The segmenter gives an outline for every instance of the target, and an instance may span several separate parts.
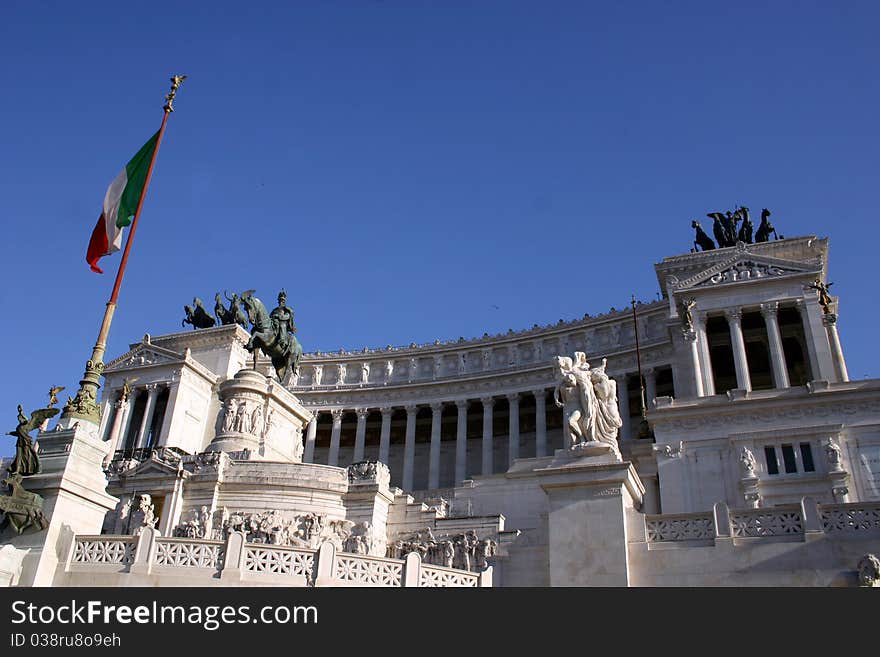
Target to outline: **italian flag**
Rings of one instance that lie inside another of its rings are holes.
[[[102,212],[93,231],[88,246],[86,259],[92,271],[99,273],[104,273],[96,264],[100,258],[120,250],[122,241],[122,229],[131,224],[144,186],[147,174],[156,147],[159,131],[147,141],[110,185],[105,195]]]

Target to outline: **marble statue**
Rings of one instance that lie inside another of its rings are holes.
[[[683,333],[691,333],[694,329],[693,309],[697,303],[695,298],[687,298],[679,301],[679,312],[681,319]]]
[[[742,446],[740,454],[740,466],[743,474],[743,478],[752,478],[756,477],[755,471],[757,463],[753,453],[747,446]]]
[[[361,368],[361,383],[365,384],[368,383],[370,370],[370,364],[367,362],[363,362]]]
[[[880,560],[873,554],[870,553],[863,556],[857,565],[859,577],[859,585],[863,587],[875,587],[880,586]]]
[[[824,449],[829,467],[829,470],[834,471],[842,470],[841,454],[841,450],[838,444],[830,437],[822,444]]]
[[[346,376],[346,365],[343,363],[339,363],[337,366],[337,384],[344,384]]]
[[[321,385],[323,370],[323,365],[314,365],[314,380],[313,382],[315,386]]]
[[[603,359],[602,364],[592,370],[583,352],[575,352],[575,358],[557,357],[553,360],[557,378],[557,385],[554,391],[554,400],[557,406],[562,408],[568,436],[567,448],[574,449],[586,444],[603,443],[610,446],[618,454],[617,433],[622,424],[617,405],[617,393],[616,382],[608,376],[605,370],[607,360]]]

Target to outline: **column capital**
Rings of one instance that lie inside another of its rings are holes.
[[[469,400],[467,399],[459,399],[455,400],[456,407],[460,410],[465,410],[467,409],[469,404]]]
[[[485,396],[487,397],[481,397],[480,400],[484,407],[491,407],[493,406],[495,402],[494,397],[490,396]]]
[[[344,414],[345,410],[343,409],[335,409],[330,411],[332,418],[334,424],[340,423]]]
[[[394,408],[392,407],[382,407],[379,409],[383,418],[391,416],[393,414]]]
[[[506,395],[506,397],[509,403],[518,403],[519,401],[520,393],[510,393]]]
[[[358,420],[366,419],[370,412],[368,408],[356,408],[355,410]]]
[[[694,315],[694,319],[695,327],[699,328],[704,331],[708,318],[708,313],[705,311],[697,311]]]
[[[128,400],[124,398],[121,398],[114,403],[114,407],[118,410],[125,409],[128,405]]]
[[[777,315],[779,308],[779,301],[773,301],[771,302],[765,302],[760,305],[760,312],[765,318],[774,317]]]
[[[438,414],[442,412],[443,404],[442,402],[433,402],[429,405],[431,409],[434,414]]]
[[[730,308],[724,310],[725,317],[727,318],[729,322],[739,324],[741,320],[742,316],[742,308]]]
[[[546,395],[546,389],[542,388],[537,388],[539,389],[534,389],[530,391],[535,397],[541,399],[545,399]]]
[[[404,406],[405,409],[408,415],[414,415],[417,413],[418,409],[418,405],[414,404],[409,404]]]
[[[153,383],[145,384],[144,387],[150,394],[155,394],[158,389],[159,389],[160,385],[160,383],[156,382]]]

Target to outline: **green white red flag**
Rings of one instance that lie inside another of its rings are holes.
[[[100,258],[120,250],[122,243],[122,229],[130,225],[133,220],[159,136],[159,131],[146,142],[109,186],[103,202],[103,210],[92,233],[88,247],[86,259],[92,271],[99,273],[104,273],[96,264]]]

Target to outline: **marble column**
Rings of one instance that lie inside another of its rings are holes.
[[[129,404],[127,400],[122,398],[114,403],[116,412],[108,439],[110,444],[110,448],[108,453],[104,460],[105,464],[110,462],[114,458],[122,433],[123,427],[127,426],[127,422],[129,413]]]
[[[441,435],[442,403],[431,403],[432,417],[429,460],[429,470],[428,485],[429,489],[439,489],[440,467]]]
[[[506,395],[509,403],[509,454],[508,463],[511,467],[514,462],[519,456],[520,428],[519,423],[519,393]]]
[[[795,304],[801,316],[807,352],[809,360],[810,373],[809,380],[834,380],[834,371],[829,352],[829,346],[826,340],[827,333],[821,323],[821,310],[816,300],[798,299]]]
[[[645,383],[646,389],[646,408],[650,409],[654,407],[654,400],[657,396],[656,385],[656,368],[650,367],[644,370]]]
[[[336,409],[331,411],[332,422],[331,438],[328,459],[328,465],[334,466],[338,465],[341,436],[341,425],[344,409]]]
[[[467,420],[468,400],[464,399],[460,399],[455,401],[457,408],[456,456],[455,465],[455,484],[459,486],[465,478],[467,469]]]
[[[392,407],[384,407],[380,409],[381,415],[380,445],[379,450],[379,461],[388,465],[389,459],[391,423],[393,411]]]
[[[405,408],[407,414],[403,471],[403,489],[407,492],[413,491],[413,476],[416,422],[416,416],[418,409],[416,405],[407,405]]]
[[[778,302],[769,302],[760,305],[761,313],[764,318],[768,337],[774,384],[776,388],[788,388],[790,385],[778,321]]]
[[[546,411],[546,391],[541,389],[531,391],[535,398],[536,406],[536,416],[535,420],[536,432],[536,457],[542,457],[547,455]]]
[[[684,334],[684,339],[688,346],[691,358],[691,367],[693,374],[694,387],[695,397],[701,397],[705,396],[705,391],[704,382],[700,360],[697,335],[695,331],[689,331]]]
[[[353,462],[359,462],[364,459],[365,443],[365,434],[366,422],[369,412],[368,408],[356,408],[357,420],[355,443],[353,457]]]
[[[482,455],[481,472],[483,475],[492,474],[493,470],[493,421],[494,399],[491,397],[485,397],[480,400],[483,406],[483,423],[482,446]]]
[[[623,374],[614,378],[617,384],[617,392],[619,411],[622,422],[618,435],[620,441],[631,440],[630,406],[629,401],[627,375]]]
[[[700,357],[701,371],[703,376],[704,392],[706,396],[711,396],[716,394],[714,383],[714,378],[711,360],[711,355],[706,328],[707,315],[701,312],[696,314],[695,319],[695,325],[696,341]]]
[[[158,396],[159,388],[159,384],[149,384],[145,386],[148,392],[148,396],[136,443],[136,448],[145,448],[147,437],[152,420],[153,412],[155,408],[155,403]]]
[[[725,315],[728,321],[737,380],[737,388],[745,390],[751,390],[751,385],[746,351],[741,327],[742,311],[740,308],[731,309],[725,310]]]
[[[832,354],[836,367],[839,381],[844,382],[849,381],[848,373],[837,328],[837,316],[834,314],[824,314],[823,319],[829,339]]]
[[[314,454],[316,434],[318,416],[318,412],[314,411],[312,419],[309,421],[307,429],[303,461],[305,463],[314,463]]]

